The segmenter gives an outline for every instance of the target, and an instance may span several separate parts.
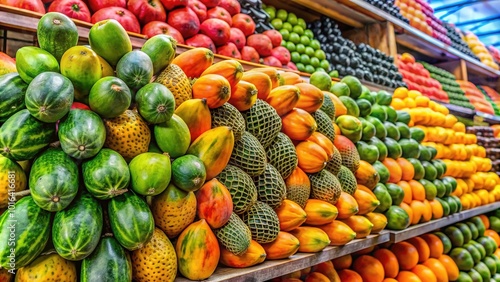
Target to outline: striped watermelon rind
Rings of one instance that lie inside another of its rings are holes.
[[[19,75],[18,73],[10,73],[0,76],[0,123],[5,121],[11,116],[20,110],[25,108],[25,95],[28,84],[25,83]]]

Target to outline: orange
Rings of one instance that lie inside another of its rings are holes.
[[[406,107],[412,109],[410,108],[415,108],[416,106],[415,100],[413,98],[407,97],[408,98],[404,98],[403,101],[405,103]]]
[[[500,238],[499,234],[495,231],[491,229],[486,229],[488,230],[485,230],[484,236],[488,236],[492,238],[496,242],[499,247],[500,245]]]
[[[465,125],[461,122],[457,122],[453,125],[452,129],[456,132],[460,132],[465,133],[466,131]]]
[[[413,216],[413,211],[410,205],[404,202],[403,201],[400,205],[400,207],[404,210],[405,210],[409,217],[410,221],[412,220]]]
[[[399,186],[403,189],[404,193],[403,203],[404,202],[410,204],[412,200],[412,192],[411,187],[408,182],[404,181],[401,181],[396,184]]]
[[[402,176],[402,170],[397,161],[391,158],[385,158],[382,162],[386,167],[389,171],[389,178],[388,182],[391,183],[396,183],[400,181]]]
[[[343,269],[338,272],[338,276],[339,276],[341,282],[363,282],[363,278],[356,272],[352,270],[348,269]]]
[[[420,236],[427,244],[429,246],[430,252],[430,258],[438,258],[443,254],[444,250],[444,246],[442,242],[438,236],[428,233],[430,234],[425,234]]]
[[[353,261],[352,269],[358,273],[362,278],[364,282],[382,282],[385,276],[384,272],[384,268],[381,262],[375,258],[371,256],[367,255],[362,255]]]
[[[396,278],[397,281],[400,282],[423,282],[415,273],[408,271],[401,271]]]
[[[407,242],[408,242],[414,246],[417,250],[419,259],[418,262],[421,263],[427,260],[430,256],[430,249],[425,240],[419,237],[414,237],[407,240]]]
[[[349,254],[333,259],[332,261],[334,268],[338,270],[343,269],[350,268],[350,267],[352,263],[352,256]]]
[[[490,224],[489,220],[487,216],[483,214],[479,215],[479,216],[481,220],[482,220],[485,227],[485,229],[489,229],[490,225]]]
[[[419,96],[422,96],[422,93],[416,90],[411,90],[409,91],[408,92],[408,97],[413,98],[415,98]]]
[[[399,87],[395,89],[393,95],[393,100],[394,102],[394,98],[398,98],[403,99],[407,97],[408,95],[409,90],[405,87]]]
[[[430,101],[430,99],[428,97],[424,96],[419,96],[414,99],[416,104],[416,106],[421,107],[427,107]]]
[[[396,160],[402,171],[401,179],[407,181],[409,181],[413,179],[415,172],[412,163],[405,158],[398,158]]]
[[[398,282],[396,279],[392,278],[386,278],[381,282]]]
[[[417,249],[413,245],[408,242],[402,241],[404,242],[399,242],[392,245],[390,249],[395,255],[399,261],[400,270],[409,270],[416,266],[418,263],[419,258]]]
[[[413,180],[408,181],[412,191],[412,199],[415,200],[422,201],[426,198],[425,193],[425,188],[419,181]]]
[[[459,271],[458,267],[452,258],[445,254],[442,254],[438,259],[444,267],[447,273],[448,278],[450,281],[454,281],[458,279],[459,275]]]
[[[445,267],[438,259],[434,258],[429,259],[423,263],[423,265],[430,269],[434,274],[437,280],[435,281],[440,282],[448,282],[449,280],[447,271]]]
[[[420,278],[420,280],[427,282],[437,282],[437,279],[434,273],[427,267],[421,264],[417,264],[411,271],[414,273]]]
[[[428,200],[426,198],[423,202],[423,203],[425,207],[422,214],[422,222],[427,222],[431,220],[432,218],[432,208]]]
[[[412,225],[417,224],[421,221],[422,218],[426,208],[425,204],[421,201],[415,200],[414,199],[410,205],[410,206],[413,212],[413,216],[411,222]]]
[[[396,256],[388,249],[379,249],[373,253],[373,256],[381,262],[384,268],[385,276],[385,277],[394,278],[396,277],[399,271],[399,264]]]
[[[432,211],[432,219],[438,219],[443,217],[444,212],[443,208],[441,204],[438,200],[434,199],[435,200],[429,201]]]
[[[403,100],[399,98],[394,98],[394,96],[390,105],[392,107],[396,110],[400,110],[406,107],[406,105]]]

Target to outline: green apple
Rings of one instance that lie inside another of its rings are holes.
[[[300,37],[300,43],[304,44],[305,46],[309,46],[311,42],[310,38],[304,35],[303,35],[301,36]]]
[[[309,65],[310,63],[310,57],[308,55],[304,54],[303,53],[300,57],[300,62],[304,64],[305,65]]]
[[[279,9],[276,13],[276,17],[282,20],[282,21],[286,21],[288,16],[288,12],[287,11],[283,9]]]
[[[283,25],[283,27],[281,28],[288,30],[290,32],[294,31],[293,30],[293,26],[288,22],[284,22]]]
[[[298,20],[297,16],[293,13],[288,13],[287,22],[288,22],[293,25],[294,25],[294,26],[298,24]]]
[[[286,46],[285,47],[290,51],[288,52],[293,52],[297,50],[296,47],[296,45],[292,42],[286,42]],[[283,42],[285,42],[284,40]]]
[[[299,71],[303,72],[305,71],[305,67],[304,64],[303,64],[299,62],[300,63],[296,63],[296,66]]]
[[[281,30],[283,26],[283,22],[282,20],[278,18],[273,18],[275,19],[272,19],[270,23],[271,23],[271,25],[275,28],[273,29],[280,30]]]
[[[292,43],[297,44],[301,42],[301,38],[297,33],[291,32],[288,40],[289,41],[294,42]]]
[[[300,26],[304,29],[306,29],[307,26],[305,20],[302,18],[298,18],[298,20],[297,24]]]
[[[267,6],[269,7],[264,8],[264,11],[269,15],[270,19],[271,20],[275,18],[276,18],[276,8],[272,6]]]
[[[304,53],[308,55],[310,57],[314,57],[315,53],[315,51],[312,47],[308,46],[305,48],[305,52]]]
[[[307,29],[304,30],[304,35],[310,38],[311,39],[315,38],[314,37],[314,33],[311,31],[313,30]]]
[[[319,50],[321,49],[321,45],[319,41],[315,39],[311,40],[310,48],[311,47],[315,50]]]
[[[313,56],[310,60],[310,64],[314,67],[316,68],[320,67],[320,60],[318,58],[314,57]]]
[[[306,72],[310,74],[314,73],[316,71],[315,67],[314,67],[311,65],[306,65],[305,69],[305,73]]]
[[[280,29],[279,31],[282,36],[282,39],[287,41],[289,40],[290,32],[288,30],[284,29]]]
[[[304,34],[304,30],[301,26],[297,25],[293,26],[293,27],[292,31],[302,36]]]
[[[320,64],[320,68],[321,67],[326,70],[328,71],[330,68],[330,63],[326,60],[321,60]]]
[[[322,50],[316,50],[314,53],[314,57],[315,57],[321,60],[325,60],[326,59],[326,55],[324,51]]]
[[[304,54],[305,52],[305,47],[306,49],[305,45],[299,43],[299,44],[296,45],[296,51],[300,53],[300,54]]]
[[[298,52],[294,51],[292,51],[291,54],[291,58],[292,62],[297,63],[295,64],[300,63],[301,56]]]

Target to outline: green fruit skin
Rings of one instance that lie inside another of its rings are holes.
[[[79,37],[77,28],[74,22],[67,16],[61,13],[49,12],[43,16],[38,23],[37,28],[37,37],[40,48],[44,49],[50,53],[59,61],[66,50],[78,44]]]
[[[57,121],[65,116],[69,111],[74,99],[74,90],[73,85],[69,79],[58,73],[52,72],[44,72],[34,78],[27,88],[26,92],[25,101],[26,107],[34,117],[43,122],[52,123]]]
[[[47,71],[58,72],[60,70],[58,61],[53,55],[46,51],[40,48],[31,46],[20,47],[16,53],[16,67],[17,71],[22,79],[28,84],[39,74]]]
[[[124,55],[118,62],[116,67],[116,71],[117,77],[123,80],[129,87],[131,89],[135,91],[148,84],[154,74],[153,69],[153,63],[150,58],[147,54],[139,50],[134,50]]]
[[[369,117],[366,117],[367,121],[368,121],[374,125],[376,130],[375,136],[380,139],[384,139],[387,135],[387,131],[382,122],[376,118],[371,116],[367,116]]]
[[[159,194],[165,190],[170,182],[171,178],[171,164],[169,155],[147,152],[138,155],[132,159],[129,165],[131,176],[131,188],[138,194],[146,196],[154,196]]]
[[[132,192],[128,192],[119,196],[112,198],[108,204],[108,212],[111,228],[116,239],[122,246],[130,251],[136,250],[142,247],[146,242],[150,240],[153,235],[154,229],[154,219],[150,208],[144,200]]]
[[[385,214],[388,220],[387,227],[388,229],[395,230],[402,230],[407,228],[410,224],[410,220],[409,215],[406,213],[407,212],[398,206],[393,205],[389,208]]]
[[[41,122],[32,116],[27,109],[23,109],[10,117],[0,128],[0,154],[15,161],[22,161],[31,159],[39,152],[55,139],[55,128],[54,124],[45,123]]]
[[[186,155],[175,159],[172,163],[172,181],[174,185],[183,190],[187,192],[194,191],[198,190],[204,184],[206,177],[206,169],[204,164],[198,157],[191,155]]]
[[[474,263],[472,257],[468,251],[464,249],[459,247],[460,248],[456,248],[452,249],[449,255],[455,262],[460,270],[463,271],[469,271],[474,265]]]
[[[50,225],[51,213],[40,208],[33,200],[31,196],[27,196],[20,199],[15,203],[14,208],[3,213],[0,217],[0,245],[0,267],[6,269],[19,268],[28,264],[36,258],[43,250],[48,242],[51,228]],[[15,221],[15,237],[13,241],[10,239],[11,231],[11,226]],[[11,248],[15,248],[14,259],[15,265],[10,265]]]
[[[400,158],[402,154],[402,150],[399,144],[396,140],[389,137],[386,137],[384,140],[384,144],[386,145],[388,153],[388,157],[394,159]]]
[[[95,23],[89,32],[89,42],[91,47],[97,54],[105,59],[111,66],[116,66],[121,57],[132,50],[132,46],[131,41],[126,31],[117,20],[110,19],[109,20],[105,20]]]
[[[132,95],[130,90],[126,83],[119,78],[111,76],[105,77],[98,80],[92,87],[89,94],[89,104],[90,108],[104,118],[114,118],[119,116],[129,108],[132,100]]]
[[[378,148],[374,145],[370,145],[365,142],[361,141],[357,141],[356,146],[357,150],[360,156],[360,159],[368,162],[371,164],[378,160],[379,156]]]
[[[370,141],[366,142],[371,145],[375,145],[377,147],[379,154],[379,161],[383,161],[388,155],[388,150],[385,144],[380,140],[376,137],[373,137]]]
[[[84,259],[82,262],[80,276],[80,281],[85,282],[103,281],[103,282],[126,281],[132,281],[132,266],[130,256],[122,247],[114,237],[106,237],[101,239],[99,243],[92,254]]]
[[[387,190],[391,196],[392,201],[392,205],[399,206],[403,200],[404,196],[404,192],[402,188],[396,184],[390,183],[389,182],[386,186]]]
[[[130,182],[130,173],[128,165],[124,158],[117,152],[107,148],[102,148],[96,156],[91,159],[87,160],[82,163],[82,170],[83,180],[86,188],[92,195],[98,199],[103,200],[109,199],[127,191],[127,188]]]
[[[33,163],[29,177],[29,187],[34,201],[42,208],[48,211],[53,212],[59,211],[65,209],[73,200],[78,192],[79,184],[79,175],[77,163],[66,154],[59,148],[50,148],[41,154]]]
[[[159,148],[164,152],[168,153],[172,158],[176,158],[184,155],[187,151],[190,145],[191,140],[190,133],[189,129],[185,122],[177,115],[173,114],[171,119],[164,123],[159,124],[154,127],[154,135],[157,142]]]
[[[377,161],[373,163],[372,166],[376,169],[380,176],[380,183],[386,184],[389,179],[390,175],[390,173],[387,167],[382,163],[379,161]]]
[[[315,72],[311,75],[310,79],[310,83],[318,88],[323,91],[329,91],[332,85],[332,81],[330,76],[325,72]]]
[[[174,113],[175,109],[175,98],[169,89],[161,83],[149,83],[137,91],[135,99],[139,113],[148,123],[157,124],[168,122]]]
[[[373,192],[378,200],[379,200],[380,204],[375,210],[375,212],[383,213],[387,211],[391,206],[392,204],[392,200],[391,196],[387,190],[387,189],[382,183],[378,183],[373,190]]]
[[[171,63],[174,58],[176,53],[177,43],[174,38],[169,35],[163,34],[158,34],[148,39],[141,48],[141,50],[148,55],[153,63],[153,68],[155,74],[161,71],[165,68]]]
[[[0,123],[4,122],[11,116],[20,110],[25,108],[25,95],[28,84],[25,83],[19,75],[18,73],[10,73],[0,76]]]
[[[362,132],[363,126],[362,128],[362,123],[355,117],[348,115],[342,115],[338,117],[337,116],[336,122],[340,129],[343,135],[350,139],[353,143],[357,142],[361,140]]]
[[[361,120],[363,127],[362,131],[362,135],[361,140],[365,141],[369,141],[371,138],[375,136],[376,130],[374,125],[367,121],[368,120],[362,119],[364,120]]]
[[[83,159],[90,158],[96,155],[103,146],[106,138],[106,132],[103,121],[101,119],[96,113],[88,110],[72,109],[66,117],[59,125],[58,135],[63,151],[67,154],[77,159]]]
[[[69,207],[56,213],[52,227],[52,240],[57,253],[66,259],[74,261],[82,260],[91,254],[99,242],[101,235],[103,223],[103,215],[101,206],[97,200],[93,198],[90,194],[84,192],[71,203]]]

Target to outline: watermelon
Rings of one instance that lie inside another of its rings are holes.
[[[193,155],[185,155],[175,159],[172,163],[172,181],[175,186],[187,192],[194,191],[198,190],[205,182],[206,176],[206,171],[204,163],[197,157]]]
[[[151,58],[147,54],[142,51],[138,50],[134,50],[124,55],[118,62],[116,67],[116,71],[117,77],[121,79],[128,85],[130,89],[137,90],[149,83],[153,75],[153,64]]]
[[[58,134],[62,149],[67,154],[77,159],[85,159],[95,156],[103,146],[106,138],[106,132],[103,121],[101,119],[96,113],[88,110],[76,109],[72,109],[67,116],[63,119],[59,125],[59,129]]]
[[[74,22],[67,16],[61,13],[55,12],[49,12],[40,18],[37,27],[37,37],[40,48],[44,49],[50,53],[59,61],[66,50],[78,44],[79,37],[77,28]]]
[[[123,247],[131,251],[139,249],[148,241],[150,240],[153,235],[155,225],[152,213],[147,203],[133,192],[128,192],[119,196],[112,198],[108,204],[108,212],[111,228],[116,239]]]
[[[0,123],[4,122],[11,116],[25,107],[25,96],[26,90],[28,86],[21,78],[18,73],[9,73],[4,75],[0,76]]]
[[[59,64],[57,59],[53,55],[46,51],[40,48],[32,46],[24,46],[19,49],[16,53],[16,68],[20,76],[25,82],[29,84],[38,74],[48,71],[55,72],[59,72]]]
[[[130,174],[128,165],[123,157],[115,151],[107,148],[102,148],[96,156],[91,159],[87,160],[82,163],[82,173],[85,186],[90,193],[95,197],[101,200],[106,200],[126,192],[130,181]]]
[[[169,155],[147,152],[138,155],[131,160],[129,164],[129,167],[131,175],[131,188],[138,194],[146,196],[154,196],[159,194],[165,190],[170,182],[171,178],[171,164]]]
[[[78,192],[79,184],[78,166],[73,159],[72,159],[59,148],[50,148],[41,154],[33,163],[29,177],[29,186],[33,199],[41,208],[51,212],[59,211],[66,208],[73,200]]]
[[[108,76],[100,79],[91,88],[89,96],[89,102],[90,108],[104,118],[114,118],[119,116],[126,110],[128,109],[131,103],[132,95],[128,86],[119,78],[112,76]]]
[[[101,281],[104,279],[107,281],[132,281],[132,266],[129,254],[122,248],[115,238],[111,237],[103,237],[100,241],[93,253],[82,261],[81,267],[80,278],[80,282],[90,282]]]
[[[149,83],[137,91],[135,99],[139,113],[148,123],[157,124],[169,121],[174,113],[175,107],[175,99],[171,91],[165,86],[159,83]]]
[[[64,258],[69,260],[76,261],[81,260],[91,254],[99,242],[103,225],[103,213],[100,203],[88,193],[82,192],[67,208],[56,213],[52,227],[52,236],[53,244],[58,254]]]
[[[41,122],[32,116],[27,109],[23,109],[10,117],[0,128],[0,154],[16,161],[20,161],[32,159],[36,154],[46,147],[50,143],[55,140],[55,125]]]
[[[35,77],[29,85],[26,91],[25,102],[27,108],[34,117],[43,122],[55,122],[65,116],[69,111],[73,102],[74,96],[74,90],[73,85],[69,79],[58,73],[52,72],[44,72]]]
[[[11,210],[3,213],[0,217],[0,245],[0,268],[11,269],[16,269],[25,266],[35,259],[42,251],[48,242],[51,228],[50,225],[51,214],[41,208],[36,204],[31,196],[26,196],[17,201]],[[11,234],[15,234],[15,237],[11,238]],[[15,252],[11,252],[12,248],[15,248]],[[13,257],[14,262],[10,261]]]

